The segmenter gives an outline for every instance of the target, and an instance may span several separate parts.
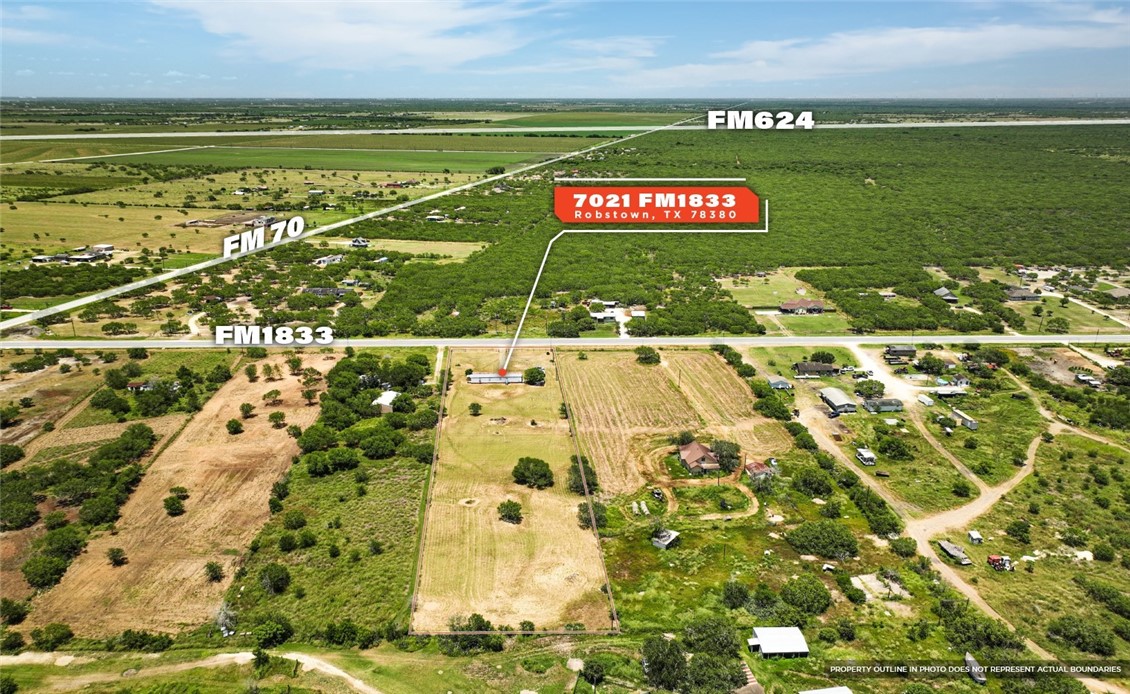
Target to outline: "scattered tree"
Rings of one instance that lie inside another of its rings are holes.
[[[640,346],[635,349],[636,359],[637,363],[648,365],[652,365],[659,364],[661,360],[660,354],[653,348],[646,346]]]
[[[500,519],[506,522],[514,524],[520,524],[523,518],[522,513],[521,506],[519,502],[511,500],[507,500],[498,505],[498,511]]]
[[[513,478],[516,483],[534,488],[541,489],[553,486],[554,482],[552,470],[544,460],[530,457],[522,457],[512,471]]]
[[[176,496],[168,496],[163,500],[164,508],[169,516],[174,517],[184,514],[185,508],[183,501]]]
[[[523,382],[528,385],[541,386],[545,384],[546,376],[544,369],[540,367],[532,367],[523,371]]]
[[[222,566],[217,562],[211,561],[205,564],[205,575],[210,582],[219,582],[223,580],[224,576],[224,572]]]

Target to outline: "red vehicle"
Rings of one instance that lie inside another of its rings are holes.
[[[998,555],[989,555],[987,559],[989,565],[997,571],[1010,571],[1014,570],[1010,557]]]

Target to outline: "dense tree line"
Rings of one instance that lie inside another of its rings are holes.
[[[0,293],[4,298],[23,297],[40,297],[66,295],[74,296],[124,285],[141,278],[148,273],[143,269],[127,267],[119,264],[110,265],[100,263],[69,266],[55,265],[34,265],[25,269],[6,271]]]

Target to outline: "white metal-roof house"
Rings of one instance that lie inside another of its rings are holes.
[[[378,407],[381,414],[392,412],[393,408],[393,403],[400,394],[398,391],[386,390],[376,399],[371,403],[373,407]]]
[[[476,372],[468,375],[468,382],[474,384],[519,384],[523,382],[522,374],[518,373],[502,375],[494,372]]]
[[[753,637],[746,641],[750,652],[760,652],[763,657],[782,657],[786,658],[805,657],[809,656],[809,647],[800,629],[796,627],[753,627]]]

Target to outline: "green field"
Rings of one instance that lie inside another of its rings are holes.
[[[583,138],[562,136],[517,134],[509,135],[491,135],[474,133],[462,135],[440,134],[350,135],[314,135],[244,138],[239,145],[246,147],[287,148],[309,149],[314,148],[338,149],[413,150],[424,151],[433,150],[451,152],[479,151],[486,152],[520,152],[541,153],[566,152],[589,146],[590,141]]]
[[[1048,334],[1048,319],[1059,317],[1066,319],[1069,325],[1069,332],[1075,334],[1086,334],[1123,333],[1130,332],[1130,328],[1073,301],[1062,307],[1058,298],[1048,297],[1041,302],[1012,302],[1007,305],[1026,318],[1025,333],[1040,334]],[[1043,308],[1043,318],[1033,315],[1037,305]]]
[[[16,164],[26,162],[87,157],[144,152],[176,147],[176,145],[162,144],[155,142],[146,143],[128,140],[110,140],[106,141],[86,140],[67,141],[63,140],[39,141],[22,141],[4,142],[0,152],[0,164]]]
[[[854,437],[842,446],[845,454],[854,459],[856,446],[868,446],[878,457],[877,465],[860,468],[897,496],[925,512],[936,512],[963,505],[979,495],[978,490],[969,483],[969,497],[959,497],[953,491],[954,485],[965,479],[961,473],[928,442],[912,424],[904,422],[891,428],[882,421],[887,418],[903,419],[900,413],[885,413],[872,416],[861,409],[862,414],[842,416],[839,420],[852,429]],[[878,449],[879,434],[902,441],[910,450],[911,458],[903,460],[885,454]],[[877,472],[887,472],[889,477],[878,477]]]
[[[749,508],[749,499],[730,484],[714,486],[675,487],[673,491],[679,503],[679,513],[690,515],[712,514],[744,511]]]
[[[747,307],[757,309],[775,309],[783,302],[800,298],[819,300],[824,299],[824,294],[807,284],[796,279],[795,274],[796,268],[783,268],[769,273],[764,277],[746,276],[735,278],[723,278],[718,280],[720,286],[729,291],[737,302]],[[797,291],[802,289],[803,295]]]
[[[473,253],[484,248],[487,244],[450,241],[446,242],[438,241],[421,241],[390,239],[370,239],[370,249],[416,254],[437,254],[458,260],[465,259]]]
[[[835,312],[815,315],[796,316],[792,315],[780,315],[775,317],[786,329],[796,335],[842,335],[848,332],[850,325],[846,316],[842,313]]]
[[[501,121],[497,125],[520,127],[587,126],[661,126],[689,118],[699,114],[695,112],[669,113],[565,111],[532,115],[521,115]]]
[[[946,436],[932,420],[935,415],[950,415],[948,408],[936,406],[927,411],[926,424],[946,449],[989,484],[996,484],[1013,476],[1019,468],[1014,461],[1018,458],[1023,461],[1030,442],[1046,428],[1046,424],[1030,398],[1016,399],[1010,396],[1022,392],[1015,388],[1008,388],[994,393],[975,393],[959,398],[951,404],[978,421],[978,431],[972,431],[962,426],[955,427],[953,436]],[[966,446],[971,439],[975,444],[974,449]]]
[[[246,579],[234,582],[227,596],[237,610],[248,615],[280,611],[292,620],[298,632],[307,640],[329,622],[347,618],[370,627],[406,616],[416,550],[419,511],[429,469],[418,462],[397,458],[380,461],[365,461],[354,471],[337,473],[323,478],[310,478],[304,466],[296,466],[291,473],[286,508],[301,510],[309,520],[307,528],[315,533],[317,545],[287,553],[280,552],[277,541],[285,531],[278,515],[257,536],[258,550],[248,555]],[[254,580],[261,568],[272,562],[284,563],[293,578],[292,588],[282,595],[270,596]],[[380,540],[383,552],[374,556],[369,548],[370,540]],[[341,551],[340,557],[330,556],[330,547],[336,545]],[[358,483],[357,472],[369,475],[366,483]],[[357,487],[365,487],[366,494],[359,497]],[[341,527],[328,527],[339,520]]]
[[[848,349],[841,347],[826,347],[822,346],[817,348],[788,347],[753,348],[748,351],[756,362],[769,367],[771,372],[787,375],[790,379],[795,375],[791,368],[794,363],[805,360],[816,351],[828,351],[836,357],[835,365],[839,366],[856,365],[856,360]]]
[[[109,162],[190,165],[217,165],[243,167],[304,168],[347,170],[441,172],[448,169],[454,172],[484,172],[488,168],[498,166],[511,167],[519,163],[546,158],[528,153],[468,152],[386,151],[376,152],[349,150],[300,150],[285,148],[267,150],[255,147],[224,147],[138,155],[105,160]]]

